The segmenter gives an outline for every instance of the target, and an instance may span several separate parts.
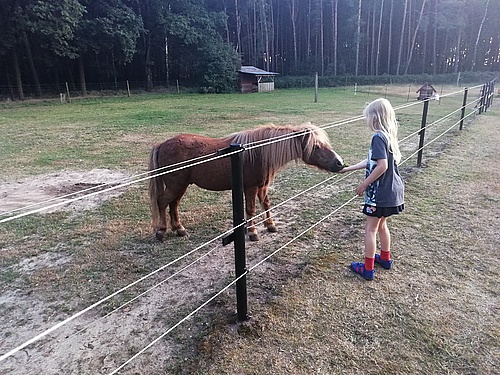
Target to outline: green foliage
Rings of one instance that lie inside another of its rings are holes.
[[[203,72],[203,78],[201,81],[201,86],[205,92],[224,93],[235,91],[237,83],[237,76],[236,71],[239,64],[239,57],[233,48],[219,40],[215,40],[213,43],[205,45],[201,50],[202,61],[204,61],[205,68]]]
[[[75,44],[82,54],[90,48],[95,54],[112,52],[113,58],[120,62],[130,62],[137,50],[136,46],[138,38],[143,27],[142,21],[131,8],[119,1],[111,0],[91,0],[87,2],[85,16],[79,26],[78,36],[75,40]]]
[[[40,1],[29,4],[25,9],[25,16],[27,19],[26,27],[30,32],[40,38],[42,46],[59,56],[65,56],[71,58],[77,57],[75,49],[69,45],[74,37],[76,28],[83,16],[84,8],[77,0]]]

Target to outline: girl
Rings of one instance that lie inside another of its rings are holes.
[[[363,112],[368,126],[374,133],[371,140],[371,144],[368,154],[368,158],[352,166],[346,167],[340,171],[341,173],[366,168],[366,178],[355,190],[360,197],[364,194],[364,205],[363,212],[367,217],[365,228],[364,249],[365,262],[352,262],[351,270],[368,280],[374,280],[374,263],[378,264],[385,269],[392,269],[392,263],[390,255],[391,238],[387,224],[387,217],[404,211],[404,185],[397,166],[401,159],[397,136],[398,125],[394,109],[388,100],[381,98],[369,103]],[[380,254],[376,254],[377,233],[380,241],[381,249]]]

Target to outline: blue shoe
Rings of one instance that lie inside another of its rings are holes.
[[[374,276],[375,270],[366,270],[364,264],[365,263],[356,262],[352,262],[351,266],[351,270],[356,273],[362,276],[364,279],[369,280],[373,280]]]
[[[383,260],[381,259],[379,254],[375,254],[375,258],[374,262],[377,264],[379,264],[382,268],[387,269],[391,269],[393,261],[391,260]]]

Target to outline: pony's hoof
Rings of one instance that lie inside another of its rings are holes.
[[[253,233],[253,232],[249,234],[249,240],[252,241],[258,241],[259,239],[258,235],[257,233]]]
[[[156,230],[156,235],[155,235],[157,240],[161,242],[163,241],[165,235],[165,231],[163,230],[158,230],[157,232]]]
[[[187,235],[187,231],[184,229],[177,229],[177,236],[182,237],[188,236]]]
[[[267,227],[267,231],[271,233],[273,233],[277,232],[277,229],[275,225],[268,225]]]

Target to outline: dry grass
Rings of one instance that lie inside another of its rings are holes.
[[[498,321],[498,249],[500,242],[498,230],[499,219],[500,173],[492,161],[500,159],[497,106],[496,111],[485,114],[453,139],[441,157],[429,161],[423,170],[407,176],[407,212],[391,221],[394,244],[393,253],[396,267],[391,271],[377,269],[375,282],[366,282],[346,269],[350,261],[361,259],[363,217],[351,207],[334,218],[321,236],[330,250],[308,264],[299,276],[276,286],[281,295],[275,302],[262,305],[249,300],[253,318],[239,327],[222,323],[212,330],[200,347],[199,374],[455,374],[497,374],[500,368],[499,351],[500,327]]]
[[[498,134],[493,111],[480,117],[462,133],[455,132],[425,153],[422,172],[406,167],[408,187],[408,212],[393,221],[396,268],[390,272],[377,271],[377,280],[369,285],[350,273],[346,265],[361,258],[363,217],[352,204],[249,275],[249,305],[253,320],[242,325],[234,324],[235,296],[231,289],[140,357],[123,373],[284,374],[362,373],[361,363],[367,360],[373,373],[488,373],[498,351],[498,329],[493,319],[497,303],[495,259],[497,215],[491,207],[498,202],[498,171],[490,171],[491,160],[498,160]],[[4,326],[0,342],[4,350],[29,338],[101,298],[192,249],[230,227],[229,192],[215,193],[191,188],[181,205],[181,216],[192,237],[186,238],[169,237],[162,245],[155,242],[150,228],[145,186],[141,185],[89,212],[41,214],[0,227],[0,318]],[[163,127],[155,122],[163,119],[165,98],[137,99],[138,103],[108,100],[96,106],[87,101],[70,108],[60,108],[43,122],[43,140],[58,149],[37,160],[37,142],[22,155],[27,166],[15,172],[28,174],[57,169],[64,159],[66,168],[114,167],[135,171],[143,170],[150,144],[177,130],[205,133],[226,134],[240,128],[276,119],[290,123],[303,122],[305,117],[317,125],[358,114],[363,103],[381,94],[371,92],[346,99],[341,92],[321,92],[320,103],[304,105],[304,92],[287,91],[276,96],[247,96],[255,106],[242,107],[240,96],[222,97],[167,98],[174,110],[170,116],[183,120]],[[89,335],[76,338],[72,327],[9,361],[8,374],[38,373],[37,367],[60,372],[86,374],[111,371],[232,280],[234,265],[231,247],[216,250],[197,266],[105,321],[101,316],[164,277],[160,275],[141,288],[134,288],[78,323],[77,328],[88,324]],[[328,187],[276,211],[279,234],[262,234],[260,243],[247,243],[248,264],[253,264],[353,195],[358,175],[339,187]],[[335,148],[350,164],[364,157],[370,136],[363,122],[349,127],[331,128],[330,133]],[[275,204],[326,176],[311,169],[294,167],[279,175],[271,195]],[[421,105],[400,112],[402,136],[419,128]],[[70,132],[83,132],[67,141],[77,153],[68,159],[60,149],[58,119],[62,118]],[[431,103],[433,115],[456,108],[455,103]],[[406,103],[405,88],[390,99],[396,104]],[[8,177],[21,159],[0,166]],[[88,105],[91,118],[81,115]],[[5,139],[21,142],[21,138],[13,135]],[[13,110],[12,116],[31,118]],[[474,153],[481,144],[480,160]],[[207,112],[214,116],[207,125]],[[320,194],[330,199],[316,201]],[[37,128],[37,122],[23,126]]]

